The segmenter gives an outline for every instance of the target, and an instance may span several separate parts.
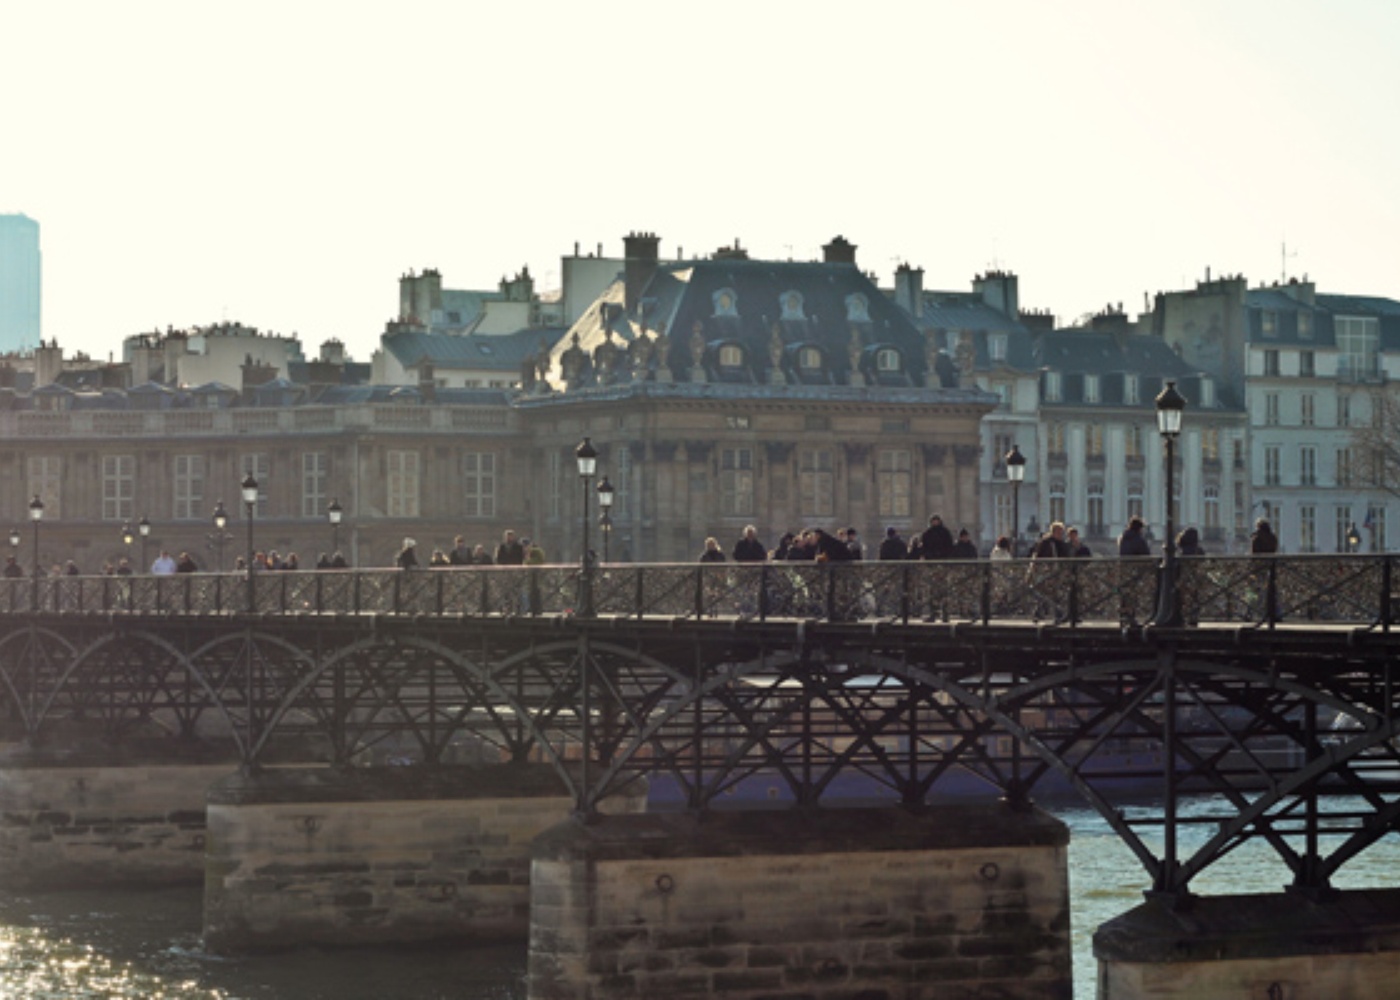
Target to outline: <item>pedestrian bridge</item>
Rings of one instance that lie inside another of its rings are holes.
[[[1314,889],[1400,822],[1400,767],[1394,670],[1399,649],[1391,556],[1307,556],[1182,559],[1177,584],[1181,624],[1152,624],[1161,574],[1156,560],[807,563],[557,566],[0,580],[0,737],[49,753],[80,747],[219,747],[248,769],[297,753],[334,768],[389,760],[436,768],[477,761],[551,764],[582,817],[647,780],[696,813],[762,797],[803,810],[858,800],[898,803],[912,810],[976,789],[1018,805],[1066,788],[1102,813],[1139,858],[1157,892],[1183,893],[1200,873],[1250,837],[1265,840],[1281,863],[1281,882]],[[1178,803],[1185,794],[1212,796],[1209,839],[1188,857],[1177,856]]]

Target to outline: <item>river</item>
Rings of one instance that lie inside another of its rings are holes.
[[[524,1000],[525,950],[523,946],[466,949],[302,950],[281,955],[226,959],[205,954],[200,948],[201,892],[198,888],[144,892],[66,892],[0,896],[0,996],[38,1000],[398,1000]],[[1076,1000],[1092,1000],[1096,981],[1090,941],[1097,925],[1139,903],[1146,878],[1136,860],[1102,819],[1088,810],[1054,810],[1071,828],[1070,862]],[[1254,841],[1209,870],[1194,885],[1202,895],[1277,891],[1288,878],[1264,845]],[[1400,839],[1393,834],[1344,868],[1335,883],[1342,888],[1394,885],[1400,868]],[[1205,826],[1185,826],[1182,833],[1183,855],[1193,840],[1205,836]],[[1198,799],[1183,808],[1185,816],[1210,807]]]

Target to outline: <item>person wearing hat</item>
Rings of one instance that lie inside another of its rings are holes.
[[[398,568],[408,570],[419,566],[416,554],[416,541],[410,537],[406,537],[403,541],[403,545],[396,558]]]

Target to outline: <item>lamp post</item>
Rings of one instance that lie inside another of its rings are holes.
[[[1354,522],[1352,522],[1345,538],[1348,548],[1349,554],[1355,554],[1358,550],[1361,539],[1359,532]]]
[[[247,608],[250,613],[255,609],[254,557],[254,519],[259,487],[256,479],[250,471],[241,482],[241,496],[244,504],[247,524],[247,550],[246,561],[247,583]]]
[[[1181,627],[1183,619],[1176,584],[1176,553],[1173,512],[1174,492],[1174,443],[1180,432],[1186,401],[1176,389],[1175,380],[1168,380],[1164,389],[1155,399],[1159,430],[1165,446],[1166,474],[1166,495],[1164,556],[1159,577],[1158,607],[1152,624],[1163,627]]]
[[[609,546],[612,527],[610,512],[613,503],[615,491],[605,475],[597,487],[598,501],[600,509],[600,529],[603,537],[604,549],[603,561],[605,565],[610,562]]]
[[[214,544],[217,554],[217,565],[219,574],[224,571],[224,546],[231,537],[225,530],[228,522],[228,514],[221,499],[216,504],[212,519],[216,530],[208,539]]]
[[[575,451],[582,488],[583,516],[582,521],[581,586],[580,614],[591,617],[593,613],[592,586],[592,560],[589,554],[589,528],[590,514],[589,497],[591,481],[596,471],[597,451],[591,444],[590,438],[585,437]]]
[[[9,542],[12,548],[13,549],[17,550],[21,542],[21,534],[18,528],[12,528],[9,535]]]
[[[338,531],[342,518],[343,510],[337,499],[333,499],[327,508],[327,518],[332,530],[332,540],[331,555],[333,558],[338,549]]]
[[[147,567],[147,541],[150,535],[151,529],[151,524],[144,514],[138,523],[138,532],[141,539],[141,566],[144,571]]]
[[[1012,554],[1013,558],[1019,557],[1019,490],[1025,474],[1026,459],[1019,450],[1019,445],[1013,444],[1012,448],[1004,457],[1007,479],[1011,483],[1013,496],[1013,527]]]
[[[39,557],[39,532],[44,510],[44,505],[38,494],[35,494],[28,506],[30,518],[33,525],[33,607],[37,611],[39,596],[39,581],[41,573]]]

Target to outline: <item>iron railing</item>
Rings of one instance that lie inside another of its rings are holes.
[[[1084,623],[1147,624],[1158,604],[1160,561],[1151,558],[1051,560],[721,564],[606,564],[585,573],[573,565],[400,570],[269,571],[253,575],[202,573],[161,576],[80,576],[0,580],[0,614],[41,613],[120,615],[284,615],[583,616],[590,594],[593,613],[600,616],[696,618],[934,621],[1026,620],[1068,626]],[[1177,582],[1186,623],[1358,623],[1388,628],[1400,618],[1400,604],[1391,598],[1395,555],[1310,555],[1293,556],[1181,558]]]

